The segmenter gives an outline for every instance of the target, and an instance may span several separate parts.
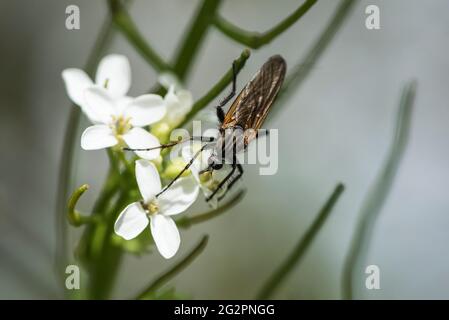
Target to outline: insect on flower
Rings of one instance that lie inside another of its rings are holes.
[[[191,167],[197,157],[206,149],[211,149],[211,153],[208,159],[207,167],[200,172],[200,174],[209,174],[216,170],[220,170],[226,165],[231,165],[231,170],[218,184],[213,192],[205,199],[209,202],[226,183],[228,187],[218,200],[222,199],[235,183],[243,174],[243,167],[237,160],[237,154],[246,150],[250,142],[259,137],[258,132],[267,116],[283,83],[286,71],[286,62],[279,54],[269,58],[236,98],[226,113],[222,108],[236,95],[236,67],[233,63],[233,76],[232,91],[216,108],[218,118],[220,122],[218,137],[192,137],[187,140],[174,142],[162,145],[156,148],[167,148],[186,141],[198,140],[206,143],[194,155],[184,168],[157,196],[161,194],[171,187],[175,181],[181,177],[183,173]],[[137,151],[144,151],[149,149],[137,149]],[[125,148],[128,150],[136,151],[136,149]]]

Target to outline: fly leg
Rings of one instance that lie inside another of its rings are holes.
[[[230,190],[235,183],[242,177],[244,171],[242,165],[238,163],[236,166],[239,172],[238,173],[232,180],[228,185],[226,190],[218,199],[218,201],[221,201],[226,195]]]
[[[223,123],[225,117],[225,113],[223,109],[223,105],[224,107],[229,101],[231,99],[235,96],[236,92],[236,82],[237,74],[236,65],[234,61],[232,65],[233,75],[232,87],[231,91],[228,96],[225,97],[219,104],[216,108],[217,114],[218,120],[219,118],[220,123]]]
[[[208,145],[209,144],[204,144],[199,151],[197,151],[187,165],[180,171],[176,177],[159,192],[156,196],[157,197],[159,196],[169,188],[171,187],[176,180],[178,180],[185,171],[188,170],[195,160]]]
[[[188,139],[184,140],[180,140],[172,142],[166,144],[162,144],[156,147],[148,148],[134,148],[124,147],[123,150],[126,151],[149,151],[157,149],[163,149],[171,147],[176,145],[182,143],[189,141],[214,142],[215,138],[211,137],[197,136],[199,137],[191,137]]]
[[[232,176],[235,171],[237,166],[234,163],[232,166],[232,169],[228,175],[221,181],[217,187],[212,193],[211,195],[206,198],[206,202],[209,202],[223,186]]]

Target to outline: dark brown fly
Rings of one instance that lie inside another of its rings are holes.
[[[218,200],[220,200],[226,193],[243,174],[243,166],[237,162],[236,155],[239,152],[236,146],[235,138],[228,139],[226,135],[226,131],[232,131],[242,130],[244,134],[243,146],[245,150],[249,143],[257,137],[257,130],[260,129],[269,112],[285,78],[286,68],[286,62],[280,55],[276,55],[269,58],[268,60],[254,76],[250,82],[245,86],[225,114],[222,108],[228,102],[235,96],[236,90],[236,68],[233,64],[233,76],[232,91],[217,107],[217,116],[220,122],[219,130],[221,134],[216,138],[204,137],[191,137],[190,140],[198,140],[206,142],[185,167],[157,196],[166,190],[192,165],[196,157],[198,157],[205,148],[212,148],[212,153],[208,160],[208,167],[201,172],[208,172],[221,169],[227,160],[226,164],[230,164],[232,168],[225,178],[220,182],[215,190],[207,197],[206,201],[211,200],[222,187],[228,182],[227,187],[224,193]],[[165,145],[161,145],[160,148],[170,147],[180,142],[174,142]],[[136,151],[149,149],[127,149]],[[235,177],[234,174],[237,169],[239,171]]]
[[[243,130],[252,129],[256,130],[260,128],[266,118],[271,107],[282,85],[286,71],[286,64],[284,59],[279,55],[275,55],[268,60],[254,76],[252,80],[245,86],[232,104],[225,116],[221,126],[224,130],[231,127],[241,127]]]

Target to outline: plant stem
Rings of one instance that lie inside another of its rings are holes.
[[[93,234],[97,236],[91,238],[93,250],[92,255],[92,262],[89,266],[89,286],[88,297],[91,299],[108,299],[110,295],[115,282],[115,278],[119,269],[122,256],[122,252],[121,248],[113,245],[112,240],[114,225],[116,218],[122,210],[131,200],[129,196],[128,190],[121,190],[116,202],[112,207],[110,212],[107,214],[108,218],[106,223],[102,225],[97,224],[97,233]]]
[[[301,260],[330,214],[338,199],[344,190],[343,184],[338,184],[330,197],[320,211],[317,217],[305,234],[300,240],[292,252],[276,271],[272,275],[264,285],[257,296],[257,299],[267,299],[273,295],[278,287],[285,279],[292,270]]]
[[[77,203],[84,192],[88,190],[89,187],[86,183],[74,191],[68,202],[68,209],[67,218],[70,224],[77,227],[85,224],[95,222],[95,215],[88,216],[82,215],[76,208]]]
[[[203,0],[197,11],[195,16],[192,20],[193,22],[190,27],[186,37],[184,39],[176,55],[174,67],[174,71],[182,82],[184,81],[189,71],[196,54],[203,41],[208,29],[214,18],[221,2],[221,0]]]
[[[410,82],[403,89],[398,111],[395,130],[392,143],[385,162],[366,196],[359,214],[359,220],[356,226],[344,267],[343,274],[343,298],[348,299],[353,299],[353,280],[355,271],[359,266],[369,248],[375,224],[382,208],[389,194],[406,147],[410,131],[412,111],[416,88],[416,82]]]
[[[247,31],[233,24],[218,14],[214,19],[214,23],[218,30],[219,30],[230,38],[253,49],[257,49],[269,43],[299,20],[318,0],[307,0],[296,10],[273,28],[263,33]]]
[[[163,60],[163,59],[148,43],[139,32],[136,27],[126,10],[120,2],[119,0],[109,0],[109,6],[113,20],[116,26],[123,34],[127,39],[137,50],[150,65],[156,70],[160,72],[161,71],[171,70],[171,66]]]
[[[168,281],[185,268],[192,262],[193,262],[198,255],[203,251],[207,244],[208,240],[208,235],[205,235],[194,249],[186,256],[175,265],[171,268],[165,272],[156,279],[145,289],[135,298],[138,299],[145,299],[152,294],[159,288]]]
[[[340,29],[356,1],[354,0],[342,0],[339,6],[331,19],[317,40],[307,53],[301,63],[294,67],[285,81],[278,98],[278,102],[279,104],[281,99],[286,99],[291,92],[297,92],[298,87],[302,84],[316,64],[319,59],[332,41],[335,35]],[[281,110],[286,110],[281,108],[274,108],[267,117],[271,119],[275,117]],[[296,87],[295,91],[291,90]]]
[[[245,190],[241,190],[241,191],[237,193],[234,197],[221,206],[211,211],[190,217],[185,217],[180,219],[175,222],[181,228],[188,228],[193,225],[208,221],[222,214],[230,209],[240,202],[243,198],[246,192]]]
[[[204,108],[215,98],[232,82],[233,76],[232,66],[221,79],[202,97],[197,101],[195,103],[190,111],[178,127],[182,127],[183,126],[193,119],[196,114]],[[239,58],[234,61],[236,67],[236,71],[239,72],[244,66],[246,62],[250,55],[250,50],[246,49],[242,51],[242,52]]]
[[[75,162],[75,152],[78,146],[75,142],[77,138],[77,134],[81,112],[78,106],[72,104],[64,138],[63,148],[61,156],[57,194],[56,217],[56,236],[57,240],[55,260],[55,267],[57,275],[60,275],[60,279],[64,280],[65,275],[64,272],[66,263],[68,259],[66,252],[67,246],[67,231],[66,210],[66,202],[72,188],[72,182],[73,166]],[[112,23],[111,19],[107,18],[103,25],[95,43],[94,47],[87,61],[85,69],[88,74],[92,74],[102,54],[112,39]]]

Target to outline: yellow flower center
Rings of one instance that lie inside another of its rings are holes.
[[[144,203],[142,200],[140,203],[147,214],[148,216],[157,214],[159,210],[159,206],[156,199],[153,200],[149,202],[151,203]]]
[[[117,116],[112,116],[112,124],[110,125],[112,130],[113,130],[114,135],[120,140],[122,139],[122,135],[126,133],[131,129],[130,118],[126,118],[122,116],[116,117]]]
[[[159,207],[156,201],[157,200],[153,200],[153,202],[152,200],[148,206],[148,209],[150,213],[151,214],[155,214],[159,211]]]

